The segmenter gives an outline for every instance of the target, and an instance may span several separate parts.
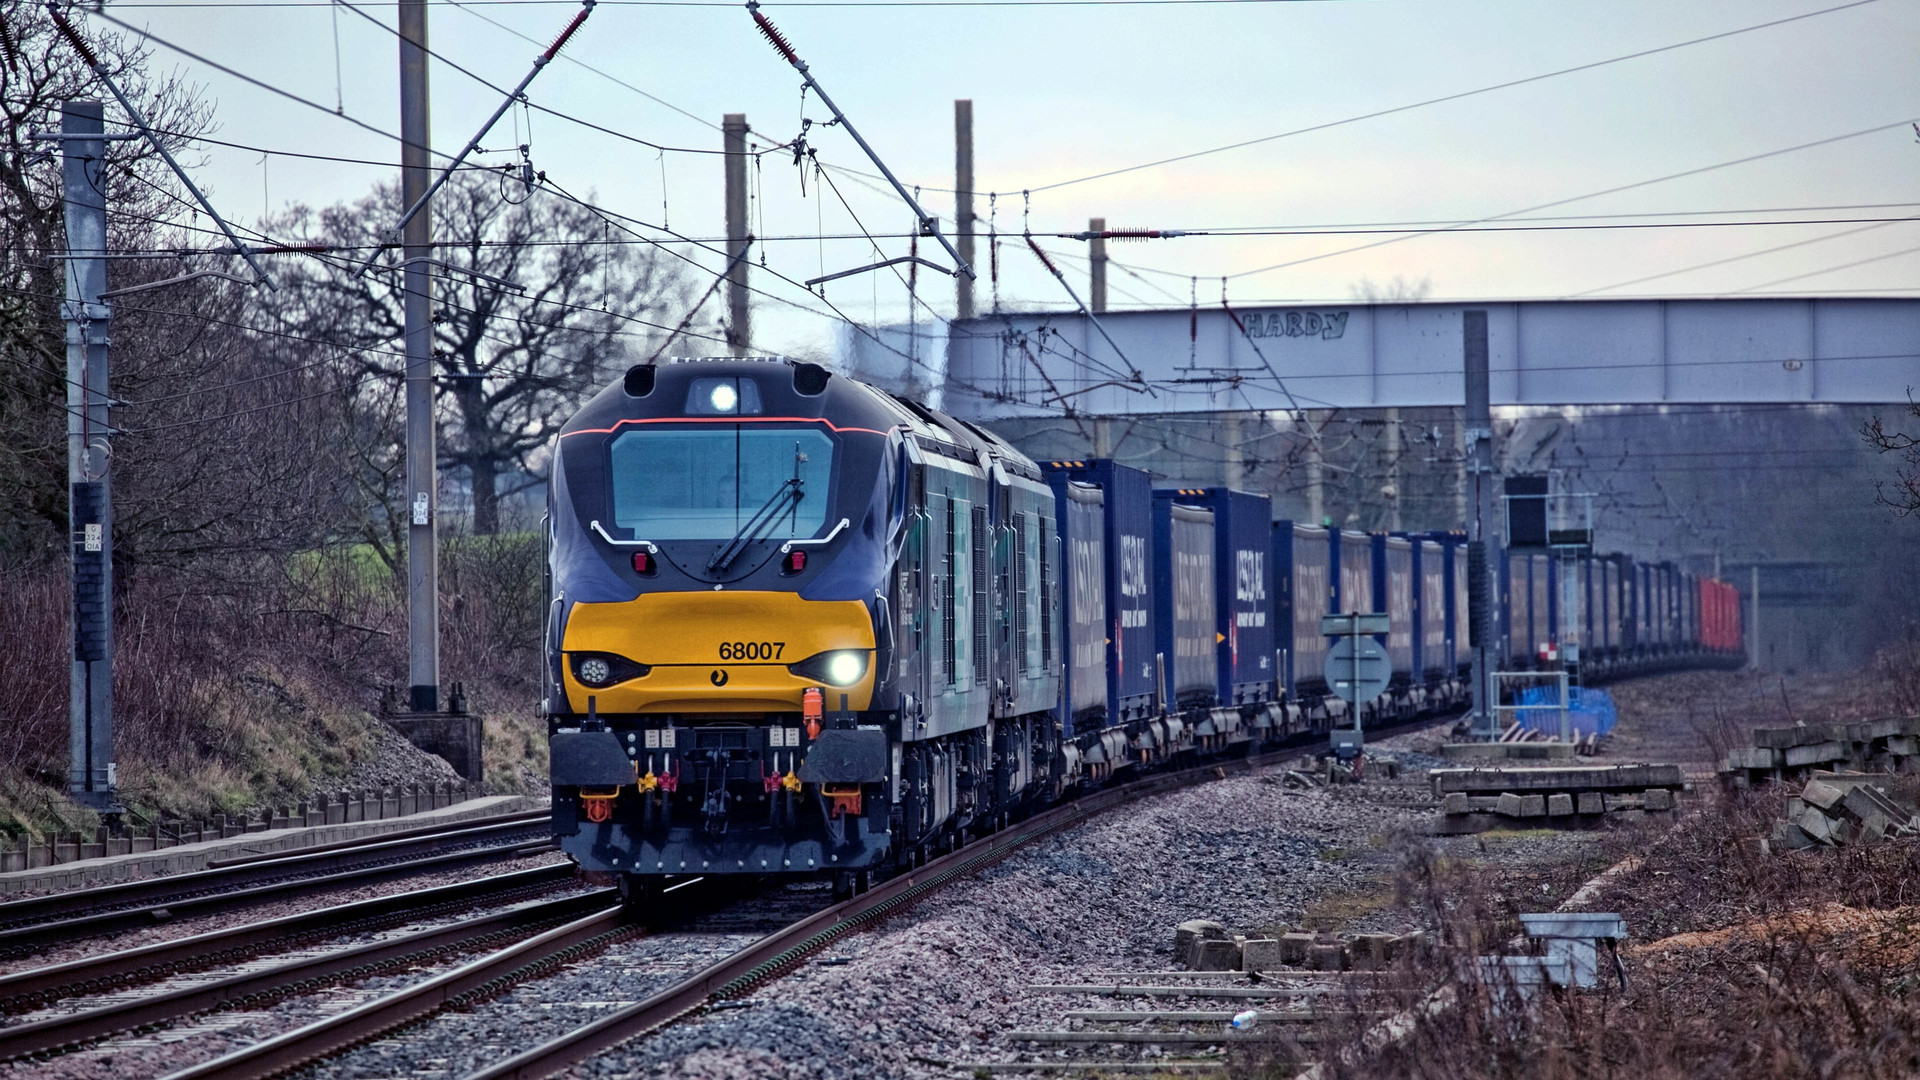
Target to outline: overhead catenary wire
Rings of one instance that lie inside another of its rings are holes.
[[[253,84],[269,90],[323,112],[334,115],[332,111],[317,103],[270,85],[261,80],[258,80],[241,74],[182,48],[139,29],[109,16],[101,16],[149,40],[179,52],[193,59],[201,61]],[[835,305],[821,297],[822,302],[826,304],[832,311],[834,316],[849,325],[855,327],[882,347],[893,352],[898,352],[898,350],[894,349],[877,336],[856,321],[847,316]],[[376,133],[392,139],[399,140],[399,136],[381,130],[358,120],[353,120],[356,124]],[[781,303],[807,310],[803,305],[799,305],[782,297],[774,296],[765,293]],[[779,277],[790,284],[798,285],[798,283],[787,277],[779,274],[775,271],[775,276]],[[584,206],[590,205],[569,196],[571,200]],[[442,158],[450,158],[450,155],[440,154]],[[657,147],[657,144],[650,143],[646,143],[646,145]],[[814,86],[817,93],[818,91],[818,85],[815,81]],[[753,289],[754,292],[761,292],[761,290]],[[909,360],[914,360],[914,357],[908,357]],[[853,133],[851,127],[849,126],[850,133]],[[645,142],[637,139],[633,141]],[[781,147],[774,147],[770,149],[777,149]],[[594,208],[597,213],[599,208]],[[354,119],[349,117],[346,119]]]
[[[1920,247],[1911,247],[1897,251],[1856,260],[1761,283],[1732,291],[1734,295],[1753,291],[1784,283],[1846,270],[1873,263],[1908,255],[1920,254]]]
[[[791,301],[789,301],[782,299],[782,301],[780,302],[786,303],[797,308],[802,308],[804,311],[804,305],[793,304]],[[641,240],[636,240],[632,242],[635,242],[660,243],[659,241],[649,238],[643,241]],[[848,319],[844,321],[846,321],[851,324],[853,320]],[[845,319],[844,313],[839,316],[843,319]],[[704,271],[703,269],[703,272],[710,272],[708,271]],[[818,314],[817,311],[816,314]],[[330,111],[332,110],[327,110]]]
[[[98,15],[101,17],[158,44],[171,49],[198,61],[202,62],[233,75],[261,88],[266,89],[329,115],[335,115],[333,111],[320,104],[300,96],[273,86],[266,82],[243,75],[229,68],[207,59],[138,28],[125,23],[110,16]],[[856,321],[847,316],[836,306],[822,298],[822,302],[826,304],[836,318],[855,328],[889,351],[898,352],[877,336]],[[401,137],[390,132],[385,131],[351,117],[343,117],[366,129],[399,142]],[[808,310],[804,305],[800,305],[774,294],[766,294],[763,290],[753,289],[751,291],[767,295],[778,302],[804,310]],[[569,195],[568,199],[577,204],[587,207],[596,213],[604,213],[600,208],[594,207],[583,201]],[[791,279],[774,271],[775,276],[788,283],[804,289]],[[451,156],[440,152],[438,156],[451,160]],[[666,245],[661,245],[663,249],[671,251],[670,247]],[[623,231],[632,232],[622,224]],[[698,267],[698,262],[692,264]]]
[[[1838,135],[1805,142],[1598,190],[1464,222],[1458,225],[1425,230],[1284,262],[1228,275],[1233,278],[1242,278],[1372,249],[1413,239],[1448,233],[1469,225],[1477,225],[1678,180],[1788,154],[1817,148],[1911,125],[1917,118],[1910,117]]]
[[[1871,224],[1792,242],[1644,276],[1610,285],[1597,287],[1570,294],[1570,298],[1577,298],[1715,267],[1852,236],[1897,224],[1920,221],[1920,214]]]
[[[1464,91],[1448,94],[1265,136],[1047,184],[1030,186],[1029,191],[1042,192],[1253,146],[1393,115],[1643,58],[1831,14],[1871,4],[1878,0],[1850,0],[1845,3],[1691,39]]]

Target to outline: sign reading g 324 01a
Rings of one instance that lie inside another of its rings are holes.
[[[1245,334],[1250,338],[1317,337],[1325,341],[1342,338],[1350,315],[1348,311],[1329,312],[1292,310],[1293,311],[1253,312],[1240,315]]]

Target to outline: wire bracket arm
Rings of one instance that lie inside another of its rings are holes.
[[[759,29],[776,51],[801,74],[805,83],[835,115],[835,123],[842,125],[899,196],[912,210],[919,225],[921,235],[933,237],[940,242],[961,272],[971,280],[977,280],[977,273],[960,255],[950,240],[939,230],[937,218],[928,214],[861,135],[812,74],[807,63],[799,57],[789,42],[760,10],[758,0],[748,0],[746,7]]]
[[[1046,268],[1060,283],[1078,307],[1083,315],[1113,350],[1115,354],[1125,366],[1131,377],[1128,383],[1116,383],[1136,392],[1145,391],[1150,397],[1157,397],[1138,368],[1134,366],[1107,331],[1102,323],[1081,299],[1061,271],[1038,245],[1030,233],[1025,235],[1026,243]]]
[[[255,259],[253,253],[238,237],[157,137],[143,114],[123,92],[109,74],[108,69],[55,4],[50,2],[47,6],[49,14],[59,31],[109,90],[166,164],[218,226],[237,252],[243,257],[259,282],[277,291],[277,285]]]
[[[518,101],[522,101],[528,87],[588,18],[598,0],[582,0],[582,8],[546,50],[534,60],[532,68],[506,97],[460,152],[442,171],[430,186],[409,206],[356,273],[356,277],[365,275],[386,249],[397,243],[407,225],[429,202],[432,197],[477,149],[495,124]]]

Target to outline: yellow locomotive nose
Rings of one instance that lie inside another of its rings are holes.
[[[803,693],[810,687],[824,687],[829,707],[838,709],[842,693],[850,710],[868,709],[875,679],[874,634],[868,611],[860,601],[808,601],[791,592],[653,592],[628,602],[575,604],[563,636],[565,687],[572,711],[585,713],[589,694],[601,713],[716,713],[801,711]]]

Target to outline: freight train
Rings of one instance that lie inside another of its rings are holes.
[[[1114,774],[1335,727],[1378,723],[1461,706],[1468,692],[1467,547],[1460,534],[1368,534],[1273,519],[1267,497],[1226,488],[1156,489],[1147,473],[1111,460],[1034,462],[991,431],[806,362],[726,358],[637,365],[587,403],[555,437],[547,519],[547,607],[541,705],[549,729],[554,829],[560,846],[584,869],[615,874],[635,897],[689,875],[830,875],[843,893]],[[1504,666],[1552,663],[1563,565],[1578,573],[1587,674],[1619,675],[1729,659],[1740,652],[1738,597],[1724,584],[1617,555],[1562,561],[1501,552],[1494,627]],[[1324,614],[1387,612],[1391,686],[1356,717],[1326,684]]]

